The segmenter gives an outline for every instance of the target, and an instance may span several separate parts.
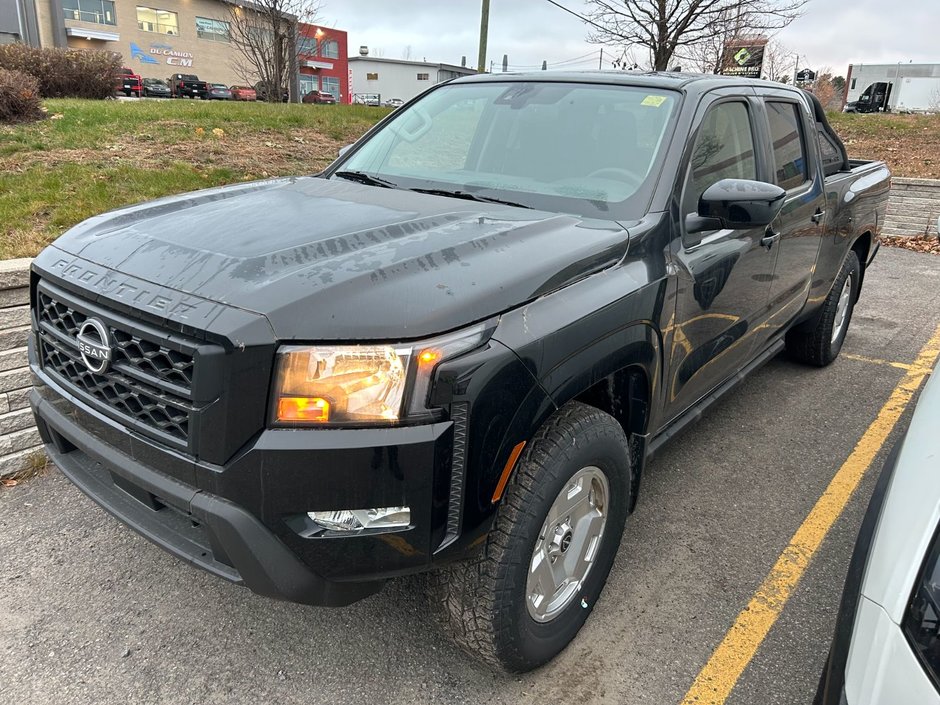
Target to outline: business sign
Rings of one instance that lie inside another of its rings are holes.
[[[175,50],[171,45],[161,44],[151,44],[148,51],[143,49],[132,41],[130,44],[131,58],[143,64],[160,64],[164,62],[168,65],[178,67],[192,67],[194,60],[193,52]]]
[[[816,73],[809,69],[803,69],[796,74],[796,81],[801,84],[811,82],[816,79]]]
[[[722,57],[722,74],[750,78],[760,78],[762,69],[764,53],[768,40],[763,38],[757,38],[749,40],[737,40],[729,41],[725,46]]]

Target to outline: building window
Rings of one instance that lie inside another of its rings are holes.
[[[312,37],[301,36],[298,47],[298,53],[302,55],[312,56],[316,56],[318,51],[318,43],[316,38]]]
[[[178,20],[177,13],[163,10],[137,6],[137,20],[139,29],[143,31],[169,35],[179,35]]]
[[[367,80],[374,81],[374,80],[378,80],[379,76],[380,75],[376,72],[377,73],[367,73],[366,76]]]
[[[114,1],[110,0],[61,0],[65,19],[108,25],[116,25]]]
[[[199,38],[213,41],[226,42],[230,42],[230,24],[225,21],[217,20],[208,18],[196,17],[196,33]]]
[[[301,74],[300,77],[300,87],[301,95],[305,96],[310,92],[319,90],[317,75]]]
[[[340,85],[339,78],[325,76],[321,78],[321,91],[332,94],[338,103],[340,100]]]
[[[323,40],[320,44],[320,55],[325,58],[339,59],[339,43],[334,40]]]
[[[418,73],[417,76],[417,80],[420,81],[425,81],[429,80],[429,74],[427,73]]]
[[[853,78],[851,82],[851,89],[853,89],[853,91],[856,87],[856,83],[857,79],[855,78]]]

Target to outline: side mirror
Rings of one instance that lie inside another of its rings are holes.
[[[740,229],[765,227],[771,223],[783,207],[786,191],[778,186],[764,182],[736,179],[724,179],[710,186],[700,197],[697,214],[691,214],[686,217],[686,231],[692,233],[722,229]]]
[[[354,145],[355,144],[349,144],[340,148],[338,152],[338,156],[341,157],[345,155]]]

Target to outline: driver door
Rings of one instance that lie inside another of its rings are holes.
[[[683,227],[686,216],[697,212],[699,196],[712,184],[727,178],[758,180],[763,170],[764,154],[759,148],[755,119],[759,113],[750,98],[734,94],[734,88],[713,93],[700,105],[693,128],[694,143],[684,156],[684,180],[679,201],[679,225],[682,235],[674,241],[673,261],[676,266],[678,283],[671,332],[670,364],[667,372],[664,417],[667,424],[748,364],[769,335],[761,323],[767,316],[777,248],[767,238],[766,228],[726,229],[691,235]]]

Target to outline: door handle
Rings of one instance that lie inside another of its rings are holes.
[[[774,231],[772,227],[768,226],[763,237],[760,241],[761,246],[764,246],[771,250],[773,245],[781,236],[780,232]]]
[[[816,212],[811,218],[812,222],[819,224],[821,223],[825,215],[826,211],[819,209],[818,208]]]

